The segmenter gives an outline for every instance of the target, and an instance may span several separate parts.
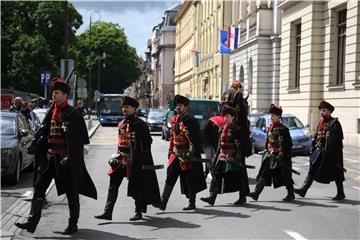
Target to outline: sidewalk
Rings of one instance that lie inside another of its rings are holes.
[[[18,228],[13,224],[21,220],[24,222],[28,215],[30,208],[30,202],[32,194],[25,198],[20,198],[16,201],[5,211],[1,215],[1,239],[13,239],[14,236],[22,230]],[[90,138],[94,134],[96,130],[100,125],[98,121],[94,115],[89,119],[85,119],[86,124]],[[54,185],[54,180],[47,190],[46,195],[49,193]]]

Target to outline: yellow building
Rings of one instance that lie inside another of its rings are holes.
[[[225,29],[231,25],[232,5],[231,1],[209,0],[200,0],[198,1],[185,1],[182,7],[176,17],[176,42],[175,65],[175,94],[181,94],[196,98],[207,98],[211,95],[214,98],[219,99],[222,92],[228,88],[229,84],[229,56],[224,56],[219,53],[219,33],[220,29]],[[199,61],[195,60],[197,54]]]
[[[331,1],[306,1],[302,2],[284,1],[278,6],[283,10],[282,16],[280,88],[280,103],[286,111],[290,111],[299,117],[304,122],[310,124],[311,128],[315,129],[320,118],[318,107],[320,101],[324,99],[330,102],[335,108],[333,116],[338,118],[342,125],[344,134],[344,144],[358,147],[360,143],[360,26],[360,1],[341,1],[333,0]]]

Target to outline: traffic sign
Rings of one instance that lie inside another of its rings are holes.
[[[77,93],[78,97],[83,98],[87,98],[87,88],[77,88]]]
[[[48,71],[42,71],[40,75],[41,85],[43,87],[52,85],[51,84],[51,73]]]

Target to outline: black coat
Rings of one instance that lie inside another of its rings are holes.
[[[320,183],[329,183],[332,181],[338,180],[343,181],[344,179],[343,164],[343,144],[342,142],[343,138],[343,134],[342,127],[340,123],[337,118],[335,118],[326,123],[326,129],[328,129],[326,136],[326,140],[324,152],[320,155],[320,159],[317,160],[314,167],[316,168],[315,173],[314,180]],[[316,141],[316,138],[313,139]]]
[[[191,184],[194,190],[195,188],[197,193],[202,191],[207,188],[206,182],[204,176],[203,165],[199,162],[193,162],[190,170],[191,172],[191,182],[187,182],[189,180],[183,172],[181,172],[180,177],[181,188],[181,192],[187,196],[188,196],[189,184]],[[188,131],[188,137],[193,147],[193,155],[198,158],[200,158],[202,149],[201,144],[201,133],[200,126],[198,122],[195,118],[189,116],[185,116],[182,120],[185,126]]]
[[[268,154],[268,151],[265,152],[263,157],[261,166],[258,174],[256,180],[258,181],[261,176],[265,177],[266,181],[266,186],[271,186],[272,182],[275,189],[279,187],[291,185],[294,183],[292,179],[292,173],[291,171],[292,167],[291,154],[292,144],[292,140],[290,134],[289,129],[282,124],[279,124],[275,127],[279,134],[283,139],[280,145],[280,149],[279,158],[283,165],[279,164],[277,166],[275,169],[270,169],[270,162],[271,160]],[[268,150],[268,137],[267,135],[266,146],[266,150]]]
[[[128,188],[128,196],[132,197],[137,201],[139,201],[146,205],[160,202],[160,193],[156,174],[154,170],[143,170],[142,167],[144,165],[148,165],[152,166],[154,164],[151,152],[151,148],[152,140],[149,129],[147,125],[144,121],[137,117],[131,117],[130,122],[129,131],[135,133],[135,142],[130,141],[132,169],[131,170],[131,175],[129,179]]]
[[[241,190],[245,195],[250,192],[248,180],[248,176],[246,168],[244,168],[225,162],[218,160],[220,153],[220,148],[219,146],[217,157],[216,155],[217,161],[212,170],[216,178],[223,177],[223,180],[216,179],[218,184],[217,193],[227,193],[239,191]],[[245,165],[245,161],[244,144],[247,138],[246,133],[243,129],[236,124],[230,125],[231,137],[235,143],[239,142],[236,148],[236,155],[235,157],[238,163]],[[219,134],[219,139],[221,134]],[[220,129],[223,131],[223,128]]]
[[[60,178],[55,178],[58,195],[61,195],[67,192],[71,192],[78,193],[97,200],[97,192],[94,184],[86,168],[84,158],[84,145],[90,143],[86,125],[84,120],[80,113],[70,106],[68,106],[62,110],[63,116],[63,120],[68,122],[68,131],[66,134],[66,143],[68,147],[68,160],[65,165],[59,168],[60,174]],[[35,154],[35,160],[37,164],[37,169],[41,175],[43,173],[49,168],[49,163],[46,156],[47,152],[47,139],[50,130],[51,110],[44,120],[45,126],[42,138],[40,139],[38,144],[42,146],[37,149],[39,149]]]

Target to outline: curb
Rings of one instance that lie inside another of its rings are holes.
[[[29,197],[21,198],[17,199],[10,207],[1,214],[1,224],[0,235],[1,239],[11,239],[17,234],[23,230],[18,228],[14,225],[16,221],[17,222],[25,222],[29,211],[31,206],[31,197],[27,196]],[[101,124],[95,119],[90,119],[88,126],[92,126],[92,121],[97,121],[96,125],[89,130],[89,138],[91,138]],[[45,197],[51,191],[55,184],[53,179],[46,192]]]

